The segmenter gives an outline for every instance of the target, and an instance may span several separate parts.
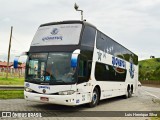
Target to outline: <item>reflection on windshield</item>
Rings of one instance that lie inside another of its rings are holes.
[[[75,74],[76,68],[72,68],[71,65],[71,53],[60,53],[56,52],[58,53],[38,53],[30,54],[29,57],[27,64],[26,71],[26,80],[35,82],[39,82],[43,83],[43,82],[52,84],[61,83],[68,83],[75,82]]]

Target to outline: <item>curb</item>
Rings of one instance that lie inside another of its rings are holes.
[[[24,90],[24,86],[18,85],[0,85],[0,90]]]

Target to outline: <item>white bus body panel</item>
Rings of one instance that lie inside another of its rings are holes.
[[[24,91],[24,97],[26,100],[40,102],[49,103],[65,105],[71,106],[78,105],[86,103],[89,103],[91,100],[91,96],[90,89],[91,91],[91,85],[87,83],[83,83],[78,85],[78,87],[76,84],[72,85],[41,85],[25,82],[25,87],[27,83],[29,85],[28,89],[29,88],[35,91],[36,92],[28,92]],[[68,90],[74,90],[75,92],[74,94],[70,95],[57,95],[59,94],[54,95],[54,93],[57,93],[61,91],[66,91]],[[48,101],[43,101],[42,102],[41,97],[45,97],[48,98]],[[43,93],[43,89],[47,90],[46,91],[46,93]],[[90,87],[88,87],[89,85]]]
[[[130,63],[124,60],[122,60],[126,62],[126,69],[127,71],[126,78],[125,82],[113,81],[96,81],[95,76],[95,68],[96,62],[102,63],[110,65],[112,65],[112,57],[114,56],[103,51],[97,49],[96,46],[96,41],[95,44],[93,56],[93,62],[92,66],[91,77],[95,84],[93,86],[99,85],[101,90],[101,94],[100,99],[102,99],[114,97],[118,96],[125,95],[127,90],[128,85],[133,86],[133,92],[134,94],[137,88],[138,76],[138,65],[134,65],[134,76],[135,77],[131,78],[129,70],[130,70]],[[101,60],[98,60],[98,53],[101,53]]]

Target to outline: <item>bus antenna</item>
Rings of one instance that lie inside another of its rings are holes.
[[[76,11],[80,11],[81,13],[81,19],[83,22],[83,10],[80,10],[78,9],[79,7],[75,2],[74,7]]]

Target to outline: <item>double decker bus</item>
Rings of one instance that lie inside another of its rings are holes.
[[[131,97],[133,93],[135,93],[137,87],[138,77],[138,56],[115,41],[103,33],[99,30],[93,25],[85,21],[64,21],[60,22],[55,22],[43,24],[39,27],[34,37],[29,50],[27,53],[28,58],[26,64],[25,84],[24,97],[27,100],[40,102],[57,104],[70,106],[74,106],[88,103],[89,107],[94,107],[98,104],[100,100],[113,97],[119,96],[123,96],[127,98]]]

